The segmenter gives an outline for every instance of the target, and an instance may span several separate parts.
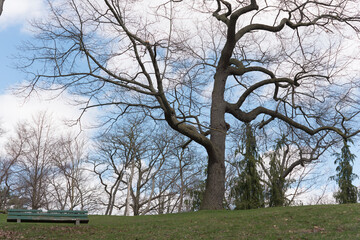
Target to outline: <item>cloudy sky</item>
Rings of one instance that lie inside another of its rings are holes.
[[[0,124],[9,134],[13,129],[15,123],[23,119],[30,119],[31,116],[41,111],[47,111],[55,119],[61,120],[70,119],[76,119],[80,113],[79,107],[70,105],[69,100],[66,96],[62,98],[50,101],[46,95],[38,96],[35,95],[28,99],[15,96],[12,91],[16,85],[20,84],[25,80],[26,76],[20,71],[15,68],[14,63],[18,60],[14,57],[19,53],[18,48],[24,41],[32,39],[32,35],[28,30],[28,22],[30,19],[43,16],[45,11],[45,2],[42,0],[15,0],[6,0],[4,6],[4,10],[0,18],[0,107]]]

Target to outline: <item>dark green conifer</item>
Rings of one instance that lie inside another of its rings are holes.
[[[243,154],[243,159],[239,163],[240,167],[242,171],[239,177],[237,182],[232,190],[232,195],[234,196],[235,200],[236,209],[251,209],[264,207],[264,193],[263,187],[260,182],[260,177],[259,173],[257,169],[257,165],[260,158],[257,152],[256,140],[254,135],[253,130],[250,124],[245,124],[246,129],[245,134],[246,134],[245,143],[245,150]]]
[[[336,169],[337,173],[334,177],[330,177],[338,183],[339,189],[334,195],[337,202],[341,204],[352,203],[357,203],[358,189],[351,182],[358,176],[353,173],[353,167],[352,167],[355,157],[355,155],[351,153],[350,148],[348,142],[353,143],[350,139],[344,139],[343,141],[344,145],[341,150],[341,153],[335,153],[336,159],[334,163],[338,165]]]
[[[269,161],[270,168],[269,187],[267,195],[269,202],[269,207],[276,207],[285,206],[286,202],[285,192],[289,184],[282,175],[284,171],[280,158],[281,158],[280,151],[285,147],[286,136],[282,135],[281,139],[278,139],[275,146],[274,152],[270,154],[270,163]],[[282,153],[287,155],[288,148]]]

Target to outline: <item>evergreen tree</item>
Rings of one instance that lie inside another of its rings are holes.
[[[196,211],[200,210],[202,199],[203,201],[203,198],[205,190],[205,185],[206,185],[205,181],[200,181],[194,188],[190,189],[188,189],[188,192],[189,198],[184,201],[186,206],[187,206],[190,211]]]
[[[277,158],[277,157],[276,153],[275,153],[271,155],[270,164],[270,176],[271,174],[269,193],[269,206],[271,207],[275,207],[284,206],[285,204],[285,188],[284,190],[285,183],[285,179],[279,174],[283,171],[281,171],[281,167]]]
[[[267,193],[267,196],[269,200],[269,207],[276,207],[285,206],[286,202],[285,192],[288,186],[288,183],[282,175],[284,171],[280,158],[281,158],[280,152],[283,148],[286,140],[286,136],[282,134],[282,138],[277,141],[275,147],[274,152],[270,154],[270,160],[269,164],[270,166],[269,189]],[[283,154],[286,154],[287,149]]]
[[[335,155],[336,157],[335,164],[339,165],[336,167],[337,174],[331,178],[337,182],[339,187],[339,191],[334,194],[336,201],[341,204],[352,203],[356,203],[357,201],[358,189],[351,182],[358,176],[353,173],[353,169],[352,165],[356,156],[350,152],[350,147],[348,142],[353,143],[351,140],[344,139],[344,145],[341,150],[341,153],[336,153]]]
[[[259,161],[259,157],[257,151],[256,140],[254,135],[253,130],[250,124],[246,124],[245,152],[243,154],[243,159],[239,162],[242,172],[239,177],[236,184],[232,190],[232,194],[235,198],[236,209],[252,209],[257,208],[264,207],[264,198],[263,187],[260,182],[260,176],[257,170],[257,162]]]

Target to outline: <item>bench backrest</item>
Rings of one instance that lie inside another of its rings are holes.
[[[42,210],[36,210],[18,209],[9,209],[8,211],[8,215],[11,216],[49,216],[60,217],[64,217],[68,216],[69,217],[76,217],[87,218],[88,211],[78,210],[50,210],[46,212],[42,212]]]
[[[51,213],[66,214],[88,214],[88,211],[82,210],[48,210],[47,213]]]
[[[7,211],[9,215],[14,215],[25,214],[38,213],[42,213],[42,210],[38,210],[30,209],[32,210],[24,209],[8,209]]]
[[[40,210],[14,209],[9,209],[7,219],[8,222],[13,222],[15,221],[19,223],[23,221],[40,222],[74,222],[77,226],[81,223],[89,223],[88,214],[87,216],[88,211],[72,210],[50,210],[46,212],[43,212]]]

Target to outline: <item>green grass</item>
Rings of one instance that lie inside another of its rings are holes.
[[[352,204],[350,205],[331,205],[273,208],[239,211],[203,211],[195,213],[187,213],[152,216],[124,217],[118,216],[90,216],[90,222],[86,225],[76,226],[72,224],[26,223],[6,223],[6,215],[0,215],[0,239],[63,239],[67,240],[80,239],[164,239],[271,239],[360,239],[360,204]]]

